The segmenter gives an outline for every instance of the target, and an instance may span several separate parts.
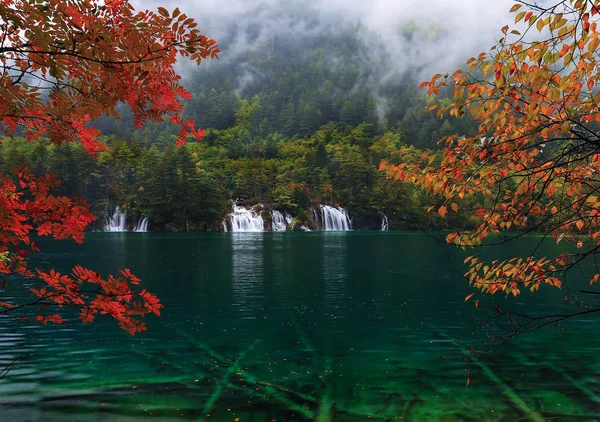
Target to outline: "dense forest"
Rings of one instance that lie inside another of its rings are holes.
[[[260,30],[251,27],[242,35],[233,28],[229,37],[220,41],[226,58],[189,73],[184,82],[194,98],[186,105],[185,115],[208,131],[202,141],[175,148],[176,128],[166,124],[151,123],[135,130],[131,114],[123,107],[121,119],[103,118],[94,123],[104,134],[103,142],[108,148],[95,160],[78,144],[29,143],[19,138],[5,139],[0,146],[0,172],[24,163],[38,174],[59,173],[63,182],[58,193],[83,196],[92,206],[98,220],[94,229],[102,230],[105,215],[118,206],[127,211],[132,223],[143,217],[148,217],[150,230],[188,231],[221,230],[223,217],[231,210],[231,199],[247,205],[262,204],[265,208],[291,213],[298,223],[310,225],[310,208],[320,203],[345,207],[352,214],[354,229],[379,229],[383,214],[390,220],[390,229],[442,228],[448,225],[458,227],[471,225],[466,213],[444,219],[422,212],[437,201],[435,197],[388,178],[378,169],[382,158],[398,162],[425,149],[436,149],[441,135],[474,132],[474,123],[468,119],[439,119],[427,110],[428,98],[418,90],[417,69],[394,75],[389,75],[389,63],[382,63],[376,39],[367,44],[356,26],[308,35],[275,34],[248,52],[227,59],[227,44],[241,36],[251,40]],[[405,29],[404,37],[410,38],[418,28]]]

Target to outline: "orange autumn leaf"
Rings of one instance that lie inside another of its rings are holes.
[[[453,88],[451,97],[438,100],[438,118],[467,118],[478,123],[478,129],[472,133],[457,133],[440,138],[441,151],[427,152],[408,160],[403,170],[403,181],[413,183],[448,204],[436,209],[439,216],[445,217],[449,208],[456,213],[459,199],[474,205],[474,228],[446,236],[446,242],[466,247],[480,247],[490,235],[511,237],[516,232],[540,232],[554,235],[559,248],[569,247],[568,253],[563,251],[543,258],[511,257],[504,259],[466,259],[467,270],[465,276],[474,287],[485,293],[515,296],[527,290],[534,292],[543,287],[563,288],[562,273],[587,254],[594,254],[596,249],[585,250],[586,243],[600,247],[600,202],[595,194],[600,183],[600,152],[597,147],[597,126],[600,122],[600,93],[597,88],[600,77],[600,31],[592,16],[598,13],[597,7],[579,0],[553,1],[543,9],[522,1],[511,9],[516,22],[524,21],[541,31],[525,41],[520,33],[505,26],[500,30],[498,42],[486,51],[466,61],[469,77],[462,72],[449,73],[446,78],[428,81],[429,95],[435,95],[448,85]]]
[[[446,216],[447,212],[447,208],[446,206],[442,206],[438,209],[438,213],[443,219]]]

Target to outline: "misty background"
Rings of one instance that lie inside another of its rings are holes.
[[[217,40],[223,51],[220,61],[236,60],[239,54],[260,50],[269,41],[278,36],[291,36],[301,39],[356,26],[358,35],[367,46],[375,48],[370,53],[388,66],[389,74],[400,74],[409,69],[420,69],[423,77],[440,72],[450,72],[473,55],[487,49],[501,36],[499,28],[513,21],[508,11],[514,2],[510,0],[483,1],[479,0],[374,0],[370,1],[352,0],[268,0],[259,2],[239,0],[220,1],[216,0],[196,1],[151,0],[147,1],[134,0],[133,4],[139,9],[155,9],[161,5],[171,11],[177,7],[183,12],[196,19],[202,32]]]
[[[513,0],[493,1],[340,1],[267,0],[263,2],[134,0],[137,9],[177,8],[196,19],[199,31],[217,41],[222,51],[218,60],[205,60],[200,67],[183,59],[176,66],[193,98],[185,103],[183,118],[192,120],[207,132],[200,142],[189,141],[184,147],[174,147],[179,128],[168,123],[151,121],[139,129],[133,126],[133,117],[126,104],[118,108],[122,118],[103,117],[94,122],[107,148],[95,161],[78,145],[42,146],[35,150],[25,141],[6,142],[0,149],[0,161],[7,169],[24,162],[38,174],[59,173],[63,181],[59,193],[83,195],[92,205],[100,223],[119,209],[126,209],[131,223],[147,218],[152,230],[178,231],[223,230],[223,221],[231,212],[232,200],[249,207],[255,205],[294,216],[294,229],[317,228],[311,212],[321,204],[341,206],[351,214],[354,228],[380,230],[384,221],[389,221],[389,229],[473,227],[469,206],[446,219],[423,211],[436,204],[437,197],[387,178],[379,164],[384,160],[402,164],[426,150],[439,149],[441,137],[452,135],[475,135],[479,124],[470,117],[439,116],[427,109],[432,100],[418,86],[436,73],[451,73],[471,57],[489,49],[501,35],[501,27],[513,21],[508,11]],[[437,97],[444,102],[451,92],[448,88]]]
[[[476,0],[460,1],[411,0],[401,1],[316,0],[305,2],[294,0],[269,0],[254,2],[240,0],[216,1],[134,0],[135,8],[156,10],[160,5],[172,11],[176,8],[196,19],[201,32],[217,41],[222,51],[218,60],[207,60],[200,66],[182,59],[177,65],[184,86],[190,90],[194,99],[186,105],[186,117],[195,119],[199,126],[209,129],[225,129],[247,123],[250,127],[250,136],[265,136],[275,131],[289,137],[309,135],[324,124],[336,121],[353,127],[363,122],[371,124],[379,131],[396,128],[401,120],[411,118],[415,98],[425,95],[416,88],[435,73],[451,73],[469,58],[489,49],[501,35],[500,28],[513,20],[509,13],[512,0],[485,2]],[[143,135],[135,132],[127,109],[121,108],[123,119],[118,123],[108,118],[102,118],[98,125],[104,133],[125,137],[135,136],[152,142],[172,136],[175,129],[163,124],[160,131],[151,122]],[[418,146],[429,147],[435,144],[429,140],[416,142]],[[244,111],[244,101],[251,102]],[[239,121],[243,114],[247,122]]]

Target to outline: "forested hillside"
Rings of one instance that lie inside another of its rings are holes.
[[[223,217],[230,211],[232,198],[249,205],[260,203],[266,208],[289,212],[301,223],[308,223],[310,207],[316,204],[331,204],[346,207],[353,217],[354,228],[375,229],[380,227],[383,213],[389,218],[391,229],[426,227],[437,228],[442,225],[469,226],[469,221],[459,215],[445,220],[423,213],[424,208],[436,203],[436,199],[405,185],[389,180],[377,169],[381,160],[388,159],[398,163],[424,149],[435,149],[442,135],[473,132],[474,124],[467,119],[439,119],[427,110],[428,98],[418,90],[420,69],[406,65],[403,73],[389,72],[394,64],[385,61],[383,42],[374,35],[365,41],[365,28],[356,25],[304,34],[276,33],[265,39],[256,39],[261,29],[250,27],[241,33],[233,26],[228,38],[218,41],[224,51],[222,60],[188,73],[184,81],[194,98],[186,105],[185,118],[192,118],[208,132],[201,142],[190,141],[185,147],[175,147],[176,128],[166,124],[149,123],[141,129],[134,128],[131,114],[123,107],[121,119],[103,118],[95,123],[105,136],[106,149],[95,162],[79,145],[30,144],[20,139],[5,140],[0,147],[0,172],[24,162],[37,173],[57,172],[64,181],[59,193],[81,195],[89,201],[99,219],[95,229],[101,229],[104,215],[118,205],[132,218],[148,217],[151,230],[220,230]],[[254,48],[227,56],[228,46],[239,44],[239,38],[251,42]],[[422,29],[415,26],[401,30],[407,41]],[[444,33],[427,29],[433,41]]]

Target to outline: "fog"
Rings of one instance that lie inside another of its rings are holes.
[[[488,49],[501,35],[500,28],[513,20],[508,12],[514,2],[510,0],[367,0],[267,0],[260,2],[237,0],[218,1],[164,0],[133,0],[134,6],[139,9],[155,9],[160,5],[172,11],[175,7],[196,19],[202,32],[218,41],[224,47],[220,61],[234,60],[240,52],[252,51],[275,34],[294,34],[300,37],[345,26],[360,24],[359,34],[368,43],[371,38],[383,42],[386,49],[375,54],[384,54],[390,74],[400,74],[409,67],[419,69],[419,75],[426,79],[432,74],[450,72],[470,57]],[[248,28],[253,28],[259,33],[250,40],[238,34],[245,34]],[[418,29],[409,39],[400,35],[407,28]],[[238,36],[231,40],[231,29],[236,27]]]

